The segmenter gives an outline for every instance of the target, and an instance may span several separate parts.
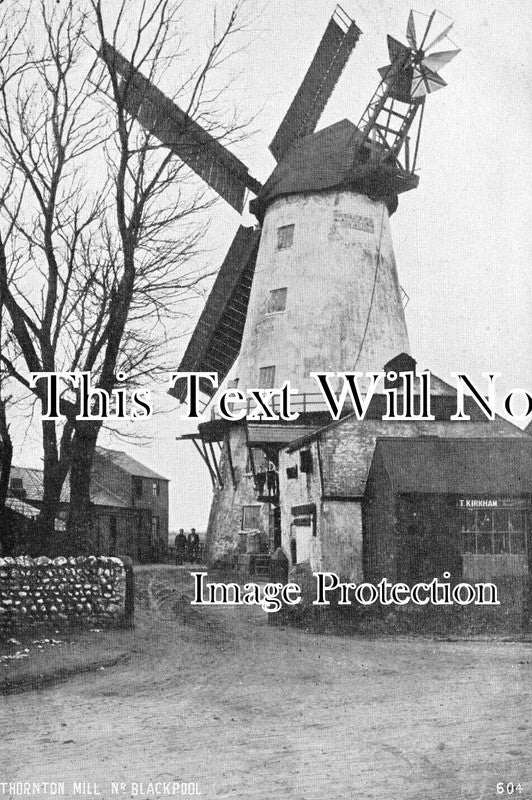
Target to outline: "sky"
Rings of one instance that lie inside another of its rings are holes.
[[[532,151],[531,54],[532,6],[513,0],[502,3],[489,0],[440,0],[437,8],[456,22],[450,36],[462,52],[441,73],[449,85],[427,99],[419,158],[420,187],[401,196],[391,227],[400,282],[410,298],[406,313],[412,353],[419,365],[448,380],[452,371],[464,371],[479,379],[483,371],[499,371],[500,396],[516,387],[532,390],[532,242],[531,197]],[[304,75],[336,4],[322,0],[247,0],[254,19],[247,31],[247,47],[224,65],[218,80],[232,79],[232,84],[220,101],[254,117],[249,137],[232,148],[258,179],[264,182],[276,164],[267,148]],[[207,471],[190,442],[176,442],[176,437],[194,429],[195,425],[180,418],[182,412],[166,397],[164,385],[153,387],[154,404],[171,410],[135,427],[135,433],[151,437],[150,444],[119,443],[103,436],[100,443],[122,449],[171,480],[170,527],[205,529],[212,492]],[[318,125],[318,129],[346,117],[356,123],[379,83],[377,69],[387,63],[386,33],[404,42],[410,3],[405,0],[346,0],[341,4],[363,32]],[[206,242],[209,264],[220,264],[241,220],[236,212],[220,199],[213,212]],[[188,40],[199,53],[209,40],[215,11],[219,20],[231,5],[225,0],[203,0],[187,6]],[[16,464],[38,467],[38,435],[26,426],[16,430]],[[434,6],[419,1],[414,9],[429,14]],[[191,328],[202,310],[201,300],[192,313]],[[164,76],[169,88],[173,77],[170,71]],[[183,353],[175,352],[176,369]]]

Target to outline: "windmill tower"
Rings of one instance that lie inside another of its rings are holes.
[[[249,174],[248,168],[155,87],[108,43],[100,55],[121,74],[125,108],[241,214],[247,191],[255,195],[249,210],[257,217],[257,227],[239,227],[179,367],[181,371],[218,373],[220,385],[228,377],[239,389],[280,387],[287,379],[297,394],[291,407],[301,414],[296,423],[232,423],[217,419],[199,425],[199,433],[190,437],[207,464],[215,490],[208,531],[208,555],[211,562],[232,557],[248,529],[257,529],[272,549],[279,543],[279,498],[272,481],[269,492],[256,477],[263,467],[274,470],[279,449],[309,430],[329,420],[310,372],[381,369],[394,355],[410,350],[388,219],[397,207],[399,194],[417,187],[416,165],[426,96],[446,85],[437,72],[459,52],[444,46],[452,24],[442,24],[443,15],[410,13],[406,46],[388,35],[389,64],[379,70],[381,81],[357,125],[345,119],[315,133],[319,118],[361,34],[355,23],[337,5],[306,75],[269,147],[278,164],[264,186]],[[186,381],[177,383],[171,393],[181,401],[186,398]],[[201,386],[207,406],[216,391],[207,383]]]

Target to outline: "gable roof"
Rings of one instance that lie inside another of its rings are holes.
[[[109,460],[132,476],[136,476],[156,480],[168,481],[168,480],[121,451],[98,447],[95,454],[103,460]],[[41,502],[43,495],[43,470],[41,469],[12,466],[10,478],[18,478],[22,480],[22,486],[25,491],[24,500],[30,502]],[[114,492],[93,476],[91,480],[90,494],[92,503],[100,506],[121,507],[129,507],[129,497],[124,497]],[[60,503],[70,503],[70,491],[68,477],[62,488],[60,499]]]
[[[102,458],[108,460],[128,473],[133,476],[155,479],[160,480],[167,481],[169,480],[122,451],[105,448],[96,446],[96,453]]]
[[[19,510],[18,505],[20,503],[33,509],[33,517],[38,514],[37,508],[28,504],[41,503],[43,496],[43,470],[39,469],[12,466],[10,478],[17,478],[22,480],[22,488],[25,492],[24,500],[18,499],[16,494],[12,490],[12,495],[8,498],[10,507],[14,510]],[[90,494],[93,504],[115,507],[128,507],[128,502],[121,497],[95,481],[91,480]],[[66,504],[70,502],[70,486],[67,478],[61,490],[60,502]]]
[[[10,481],[14,478],[22,479],[22,486],[25,491],[25,498],[29,501],[41,501],[43,496],[43,469],[12,466],[10,473]],[[65,481],[61,491],[60,502],[65,503],[69,503],[69,490],[68,481]]]
[[[532,493],[532,440],[524,438],[473,438],[461,439],[426,436],[417,438],[395,437],[378,437],[373,460],[381,459],[395,492],[430,493],[454,494],[459,493],[485,494],[489,493],[518,495],[524,493]]]

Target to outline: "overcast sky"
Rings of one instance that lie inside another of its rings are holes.
[[[401,196],[397,213],[392,217],[391,227],[401,284],[411,298],[406,311],[412,353],[420,365],[448,380],[450,371],[466,371],[477,377],[484,370],[502,371],[501,394],[516,386],[532,390],[531,154],[532,150],[531,56],[532,5],[512,0],[503,3],[487,0],[439,1],[438,9],[456,21],[451,37],[462,52],[442,73],[449,86],[428,98],[420,148],[418,189]],[[248,49],[227,65],[227,76],[235,78],[233,88],[227,95],[228,106],[238,103],[244,112],[257,114],[253,134],[234,149],[258,179],[265,180],[275,165],[267,147],[305,73],[335,5],[323,0],[249,0],[252,7],[263,11],[252,27]],[[362,36],[319,123],[320,128],[346,117],[356,123],[378,84],[377,68],[387,64],[386,33],[404,41],[410,3],[406,0],[346,0],[342,5],[362,30]],[[191,443],[176,443],[174,437],[191,429],[175,410],[134,429],[154,436],[153,444],[139,449],[129,445],[119,446],[172,480],[170,526],[205,528],[211,497],[209,478]],[[212,262],[221,263],[240,221],[237,213],[220,201],[215,210],[208,243]],[[230,5],[224,0],[204,0],[191,4],[187,18],[192,40],[204,45],[210,33],[214,8],[222,12]],[[30,431],[14,463],[35,465],[37,439]],[[420,2],[414,8],[428,14],[434,6]],[[163,386],[153,393],[164,396]],[[176,353],[176,368],[182,353]]]

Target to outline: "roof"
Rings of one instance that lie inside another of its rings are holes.
[[[427,436],[418,438],[396,437],[378,437],[374,457],[374,463],[380,459],[390,479],[394,492],[433,493],[453,494],[465,492],[475,494],[509,494],[514,495],[532,493],[532,441],[525,438],[504,439],[494,438],[457,439]]]
[[[122,451],[100,447],[96,447],[96,453],[101,457],[108,460],[128,473],[134,476],[166,481],[169,480]]]
[[[134,459],[122,451],[108,449],[101,447],[96,447],[96,453],[101,459],[108,460],[131,475],[156,480],[169,481],[167,479]],[[12,466],[10,478],[20,478],[25,492],[24,500],[31,502],[41,502],[43,495],[43,469],[38,469]],[[102,484],[101,480],[97,481],[93,476],[90,489],[91,501],[98,506],[129,507],[129,500],[111,491],[108,487]],[[69,483],[67,478],[62,488],[60,500],[61,503],[69,503],[70,499]]]
[[[450,421],[450,417],[456,410],[457,388],[430,372],[431,413],[435,416],[437,421]],[[312,431],[299,438],[296,435],[287,448],[287,452],[291,453],[306,446],[315,440],[320,438],[329,431],[352,421],[358,419],[356,412],[348,410],[340,418],[314,428]],[[361,422],[365,422],[373,420],[382,420],[387,408],[387,399],[382,389],[378,389],[371,400],[367,411]],[[466,394],[464,401],[464,409],[470,416],[469,424],[476,422],[491,423],[483,414],[472,397]],[[400,363],[407,359],[415,366],[417,362],[406,354],[402,353],[390,360],[383,368],[384,373],[390,370],[401,372]],[[505,418],[496,415],[496,419],[518,435],[532,434],[532,423],[524,431]],[[420,390],[417,378],[414,384],[414,397],[419,396]],[[348,397],[344,406],[347,410],[352,407]],[[402,388],[398,387],[399,397],[403,394]],[[402,422],[399,418],[388,422]],[[415,417],[412,422],[418,421]]]
[[[25,498],[30,501],[41,501],[43,496],[43,470],[41,469],[12,466],[10,473],[10,481],[14,478],[18,478],[22,480],[22,485],[25,492]],[[61,491],[60,502],[65,503],[69,502],[69,489],[68,482],[65,482]]]
[[[10,508],[26,515],[25,511],[16,507],[20,503],[32,510],[31,516],[37,516],[38,510],[31,502],[41,503],[43,496],[43,470],[37,469],[12,466],[10,478],[18,478],[22,480],[22,487],[25,492],[24,501],[14,496],[8,498]],[[97,505],[127,507],[128,505],[123,499],[91,480],[91,501]],[[62,503],[69,503],[70,499],[69,483],[67,479],[62,487],[60,501]]]
[[[90,494],[92,503],[99,506],[104,506],[124,508],[130,508],[129,496],[127,494],[125,497],[113,492],[107,487],[103,486],[100,482],[96,481],[93,475],[91,479]]]
[[[39,510],[34,506],[16,497],[8,496],[6,499],[6,507],[13,512],[21,515],[28,519],[36,519],[39,514]],[[55,531],[66,531],[66,525],[63,520],[56,518],[54,525]]]
[[[250,210],[261,219],[268,204],[281,195],[321,191],[338,187],[351,188],[364,194],[374,200],[385,200],[391,213],[397,209],[397,193],[417,186],[418,176],[400,176],[396,167],[367,160],[370,152],[366,149],[359,150],[360,132],[350,120],[344,119],[317,132],[296,140],[277,166],[259,193],[256,199],[250,203]]]

